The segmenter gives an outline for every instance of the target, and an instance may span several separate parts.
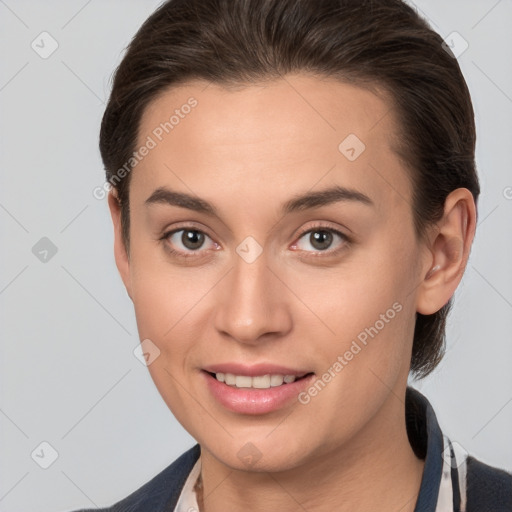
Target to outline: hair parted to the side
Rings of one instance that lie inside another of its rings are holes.
[[[474,157],[476,135],[473,108],[467,86],[456,59],[442,45],[443,41],[413,9],[401,0],[169,0],[161,5],[144,23],[135,35],[114,75],[113,86],[101,125],[100,148],[108,182],[114,186],[120,203],[124,244],[129,255],[129,196],[130,172],[121,180],[113,180],[118,169],[130,161],[136,147],[141,117],[147,105],[166,89],[193,79],[201,79],[224,85],[243,85],[280,78],[288,73],[302,72],[321,77],[330,77],[367,88],[378,88],[386,93],[399,125],[394,149],[410,171],[413,188],[413,210],[415,226],[418,236],[442,217],[445,199],[452,190],[463,186],[471,191],[476,203],[480,192]],[[432,372],[444,355],[446,319],[452,300],[434,315],[417,314],[410,372],[418,379]]]

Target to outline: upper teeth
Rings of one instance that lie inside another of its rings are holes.
[[[293,383],[298,377],[294,375],[270,375],[270,374],[252,377],[250,376],[235,375],[230,373],[215,373],[216,377],[218,381],[226,383],[228,385],[240,388],[253,388],[264,389],[279,386],[285,383]]]

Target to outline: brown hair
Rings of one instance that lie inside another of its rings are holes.
[[[279,78],[289,72],[307,72],[367,87],[379,87],[388,94],[399,123],[399,132],[395,151],[411,171],[414,221],[418,235],[423,236],[426,228],[442,218],[445,199],[452,190],[463,186],[471,191],[476,203],[480,191],[474,157],[476,135],[473,109],[468,89],[456,59],[442,40],[412,8],[400,0],[169,0],[161,5],[144,23],[135,35],[114,75],[112,91],[101,124],[100,149],[108,182],[115,188],[121,207],[124,244],[129,254],[129,186],[131,172],[122,181],[115,173],[130,160],[136,147],[141,116],[148,104],[169,87],[194,79],[202,79],[224,85],[241,85]],[[418,378],[429,375],[444,356],[446,319],[452,300],[432,316],[417,314],[410,371]]]

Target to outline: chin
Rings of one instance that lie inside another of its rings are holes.
[[[294,438],[295,443],[290,443],[290,435],[286,436],[288,441],[277,439],[271,440],[267,438],[268,430],[259,440],[252,438],[252,442],[248,437],[238,440],[232,438],[223,444],[213,441],[211,450],[208,445],[200,442],[201,447],[209,452],[221,463],[234,470],[256,472],[278,472],[293,469],[305,463],[308,458],[308,452],[313,450],[310,443],[301,441],[298,437]],[[295,448],[295,444],[299,445],[301,449]],[[303,447],[308,447],[306,451]]]

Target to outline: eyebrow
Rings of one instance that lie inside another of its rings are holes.
[[[346,201],[353,202],[358,202],[370,206],[374,205],[373,201],[366,195],[356,190],[339,186],[335,186],[326,189],[314,192],[308,192],[294,196],[283,204],[281,209],[283,214],[289,214],[294,212],[326,206],[338,202]],[[220,217],[216,208],[210,203],[196,196],[181,192],[174,191],[165,187],[159,187],[145,200],[145,205],[149,206],[155,204],[164,204],[188,209],[213,216]]]

